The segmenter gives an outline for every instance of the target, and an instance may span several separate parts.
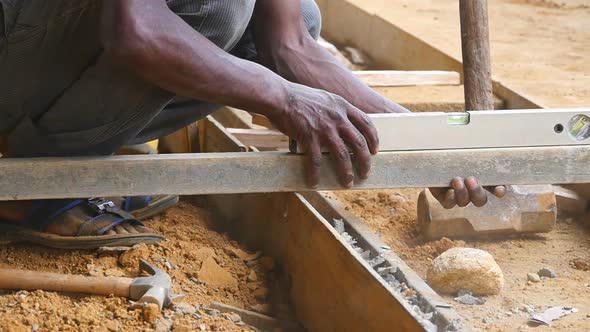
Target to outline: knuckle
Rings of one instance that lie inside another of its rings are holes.
[[[321,156],[313,156],[311,157],[310,158],[310,163],[313,168],[320,168],[321,166]]]
[[[350,159],[349,151],[345,148],[343,147],[338,149],[337,154],[339,160],[346,161]]]

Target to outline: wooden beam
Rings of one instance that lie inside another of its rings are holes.
[[[216,153],[63,158],[0,159],[0,200],[168,194],[206,194],[309,191],[304,181],[305,156],[278,152],[253,152],[249,153]],[[487,149],[473,149],[385,152],[372,157],[372,175],[368,180],[356,182],[354,189],[369,189],[411,187],[446,187],[454,176],[477,176],[483,185],[518,184],[545,184],[590,183],[590,145],[582,146]],[[341,189],[328,157],[323,159],[321,173],[321,181],[317,190]]]
[[[208,116],[205,118],[198,122],[199,128],[200,151],[203,152],[228,151],[224,149],[227,146],[235,146],[236,148],[230,152],[244,152],[248,149],[231,134],[216,120],[212,116]],[[219,131],[225,133],[222,135],[216,135]],[[206,140],[207,146],[203,145]]]
[[[289,148],[289,138],[285,135],[277,130],[261,129],[228,128],[226,130],[243,144],[246,146],[253,146],[259,149],[264,149]]]
[[[458,72],[448,71],[412,71],[390,70],[372,70],[368,71],[354,71],[355,74],[370,87],[388,87],[411,86],[436,85],[457,85],[461,84],[460,74]]]

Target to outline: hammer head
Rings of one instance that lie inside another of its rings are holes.
[[[171,302],[170,294],[171,288],[171,279],[168,274],[144,260],[140,258],[140,270],[149,273],[151,276],[143,277],[139,277],[134,279],[130,287],[130,299],[141,302],[150,303],[154,303],[158,305],[161,310],[163,306],[168,306]]]

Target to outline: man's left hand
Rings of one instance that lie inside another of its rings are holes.
[[[439,201],[444,208],[450,209],[456,206],[464,207],[471,203],[476,206],[480,207],[486,204],[488,199],[488,192],[499,198],[502,198],[506,192],[505,186],[500,186],[482,187],[474,176],[464,179],[460,177],[456,177],[451,182],[449,188],[429,188],[435,198]]]

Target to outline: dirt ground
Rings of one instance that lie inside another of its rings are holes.
[[[419,191],[415,189],[352,192],[336,192],[335,195],[344,203],[346,208],[361,218],[380,235],[383,241],[387,244],[423,278],[433,259],[441,253],[454,246],[484,249],[492,254],[503,271],[506,283],[504,290],[500,295],[487,297],[485,305],[477,306],[463,305],[453,300],[453,296],[444,296],[470,325],[479,330],[504,331],[519,329],[534,329],[526,324],[530,315],[525,310],[525,306],[533,306],[538,313],[550,306],[559,305],[577,307],[578,312],[554,322],[551,328],[562,331],[581,331],[590,329],[590,274],[585,263],[590,262],[590,232],[578,223],[571,220],[560,220],[552,232],[540,235],[481,241],[455,241],[444,239],[432,242],[425,242],[421,240],[416,228],[416,201]],[[558,277],[554,279],[544,279],[539,283],[527,284],[527,273],[535,273],[543,267],[549,267],[557,271]],[[545,330],[550,328],[539,327],[534,330]]]
[[[174,301],[175,305],[165,310],[153,322],[152,312],[146,309],[134,309],[131,302],[123,298],[96,296],[70,295],[39,291],[7,291],[0,295],[0,331],[169,331],[255,331],[243,323],[238,317],[209,310],[211,302],[215,301],[245,309],[271,314],[287,319],[292,316],[288,303],[277,303],[286,297],[273,287],[275,283],[274,262],[268,257],[261,257],[260,253],[249,252],[223,234],[211,230],[208,223],[212,218],[206,210],[194,205],[192,199],[184,199],[181,203],[164,214],[147,222],[148,226],[165,235],[167,240],[158,245],[140,245],[131,250],[120,253],[101,254],[94,251],[69,251],[45,248],[28,244],[0,244],[0,265],[4,268],[13,268],[97,276],[122,276],[135,277],[139,275],[138,259],[143,258],[165,270],[172,278],[174,293],[185,296]]]
[[[588,107],[590,100],[590,62],[586,60],[590,55],[590,30],[587,25],[590,20],[590,2],[586,0],[488,0],[492,68],[492,72],[495,79],[530,98],[542,107]],[[459,60],[461,58],[458,0],[358,0],[348,0],[385,19]]]

